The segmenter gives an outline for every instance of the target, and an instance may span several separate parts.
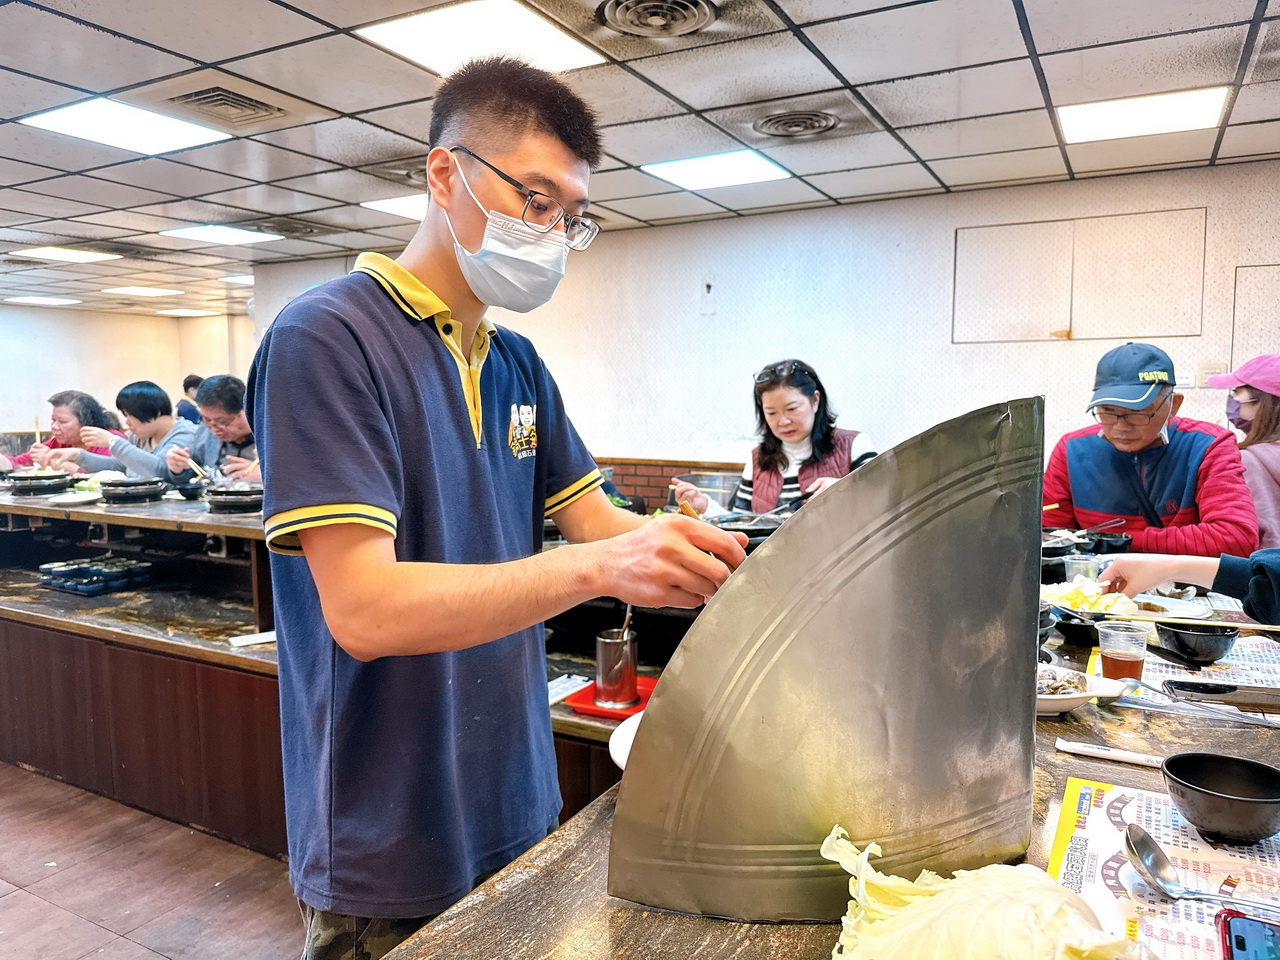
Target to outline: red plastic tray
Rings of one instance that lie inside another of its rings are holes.
[[[637,691],[640,699],[638,703],[630,707],[616,708],[604,707],[595,703],[596,684],[594,682],[565,698],[564,703],[571,707],[576,713],[613,719],[624,719],[645,709],[657,682],[657,677],[637,676]]]

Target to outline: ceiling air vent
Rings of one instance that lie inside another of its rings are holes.
[[[719,9],[711,0],[606,0],[596,8],[596,18],[599,23],[619,33],[642,37],[658,38],[682,36],[698,32],[714,23],[719,18]]]
[[[754,122],[751,126],[756,132],[767,136],[783,138],[791,138],[812,136],[824,133],[837,127],[840,122],[838,117],[822,111],[793,111],[764,117]]]
[[[335,228],[326,225],[289,217],[275,217],[236,225],[248,229],[277,234],[287,238],[294,239],[310,237],[338,232]]]
[[[426,185],[426,156],[399,159],[361,168],[363,172],[385,179],[418,187]]]
[[[209,118],[224,129],[237,129],[247,126],[261,124],[286,114],[284,109],[220,86],[215,86],[168,98],[169,103]]]

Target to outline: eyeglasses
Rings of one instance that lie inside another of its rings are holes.
[[[780,381],[798,370],[812,377],[812,372],[800,361],[788,360],[778,363],[769,365],[760,370],[754,377],[755,383],[760,384],[776,381]]]
[[[475,159],[523,194],[526,198],[520,218],[525,225],[540,233],[549,233],[563,221],[567,245],[573,250],[582,250],[589,246],[600,231],[599,225],[592,220],[581,216],[567,214],[563,207],[556,199],[540,192],[532,190],[465,147],[453,146],[451,150],[463,153]]]
[[[226,429],[231,427],[236,421],[239,415],[238,414],[216,419],[209,418],[202,415],[201,418],[203,424],[211,429]]]
[[[1097,422],[1103,425],[1114,425],[1122,421],[1133,426],[1144,426],[1149,424],[1160,415],[1160,408],[1164,406],[1164,400],[1162,400],[1154,413],[1138,412],[1123,414],[1117,414],[1103,411],[1096,407],[1091,413]],[[1171,394],[1165,399],[1171,399]]]

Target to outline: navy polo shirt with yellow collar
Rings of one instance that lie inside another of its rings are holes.
[[[250,371],[248,406],[262,464],[278,640],[282,735],[291,881],[299,898],[314,908],[365,917],[416,917],[434,914],[466,894],[474,879],[503,865],[541,838],[561,808],[548,710],[543,632],[540,625],[468,650],[360,662],[339,648],[326,626],[297,532],[307,527],[358,522],[393,535],[397,560],[474,564],[508,562],[540,551],[544,519],[601,484],[600,474],[566,415],[554,381],[528,339],[486,321],[467,346],[447,307],[413,275],[385,256],[364,253],[352,273],[307,291],[289,304],[268,329]]]

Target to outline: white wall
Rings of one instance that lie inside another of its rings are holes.
[[[817,367],[845,425],[865,429],[884,448],[949,417],[1000,399],[1046,393],[1048,440],[1085,423],[1096,358],[1122,340],[958,345],[950,343],[954,244],[957,227],[1205,206],[1207,217],[1202,335],[1159,340],[1186,381],[1201,362],[1230,360],[1235,267],[1280,262],[1280,163],[1266,162],[969,192],[604,234],[586,254],[570,253],[568,275],[550,305],[523,316],[495,310],[494,319],[532,337],[560,384],[569,410],[588,445],[600,457],[742,460],[753,441],[752,374],[767,362],[794,355]],[[302,263],[279,279],[270,264],[257,268],[258,324],[268,323],[266,290],[282,303],[301,289]],[[1192,389],[1183,412],[1222,422],[1223,392]],[[308,268],[306,284],[344,271],[342,260]],[[714,316],[700,316],[706,282],[712,283]],[[1273,348],[1280,352],[1280,306]]]
[[[176,402],[184,375],[194,371],[205,375],[226,371],[229,358],[227,318],[176,319],[164,317],[136,317],[36,307],[0,306],[0,432],[31,432],[37,414],[43,429],[48,431],[50,410],[46,398],[63,389],[78,389],[90,393],[110,409],[121,386],[144,378],[161,384]],[[234,318],[238,341],[251,341],[251,320]],[[242,377],[252,353],[241,348],[238,361]]]

